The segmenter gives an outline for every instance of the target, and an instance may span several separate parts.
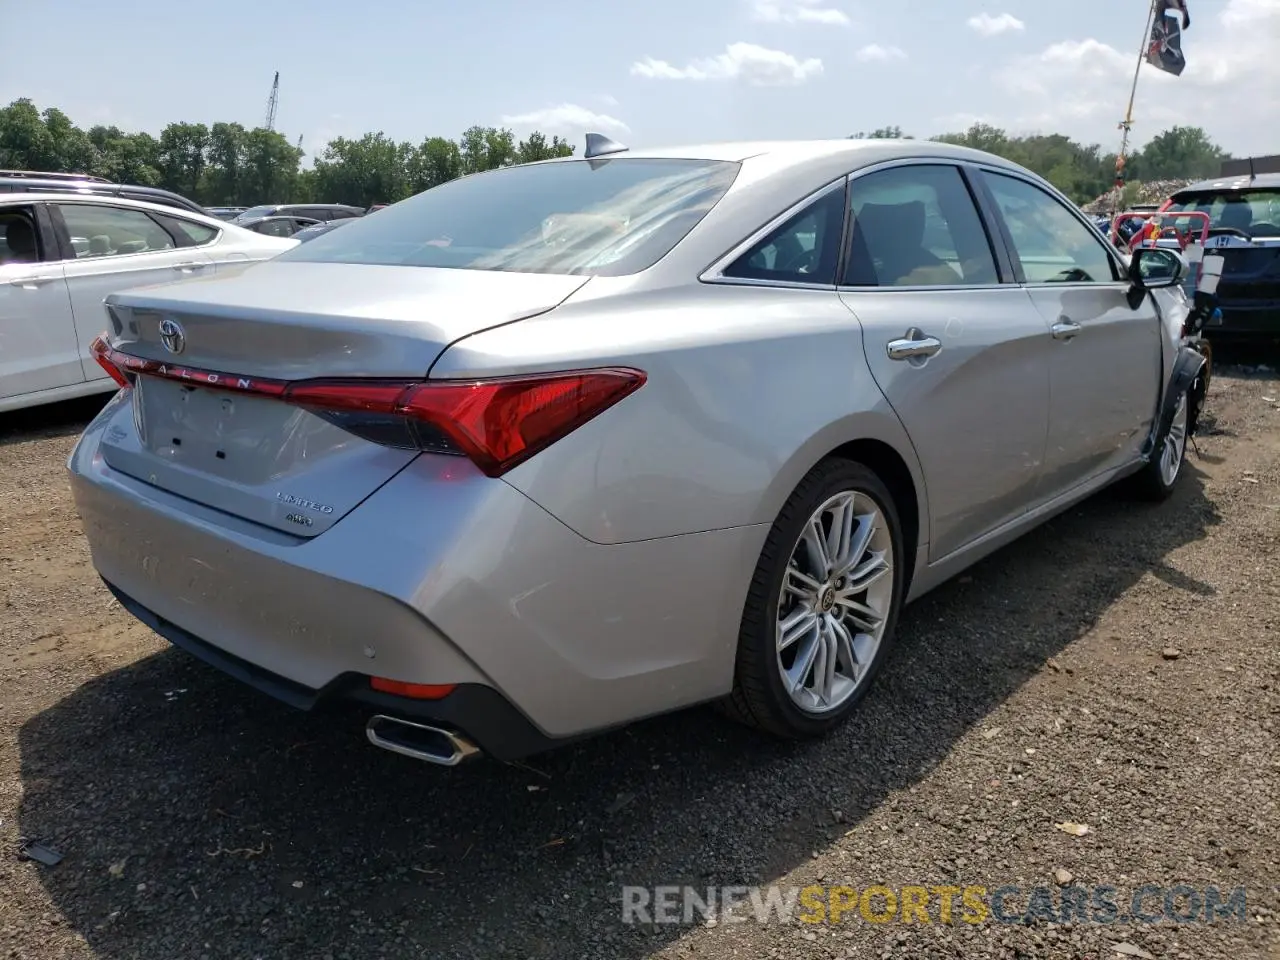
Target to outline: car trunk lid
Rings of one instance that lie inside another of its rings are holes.
[[[231,277],[134,290],[108,298],[112,349],[139,362],[143,371],[134,378],[132,406],[104,434],[101,449],[107,465],[167,491],[239,517],[307,538],[322,533],[410,462],[419,451],[376,443],[343,428],[335,418],[271,396],[280,384],[319,379],[421,380],[448,344],[469,334],[551,310],[587,281],[581,277],[363,265],[268,262]]]

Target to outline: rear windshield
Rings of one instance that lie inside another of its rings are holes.
[[[643,271],[669,252],[723,196],[738,172],[738,163],[698,160],[615,158],[591,161],[567,161],[509,167],[448,182],[290,250],[277,260],[440,267],[555,274],[618,276]]]
[[[1211,229],[1232,228],[1252,238],[1280,237],[1280,188],[1212,191],[1180,194],[1174,197],[1166,213],[1201,212],[1208,215]],[[1203,220],[1187,218],[1181,222],[1175,217],[1171,224],[1181,229],[1202,227]]]

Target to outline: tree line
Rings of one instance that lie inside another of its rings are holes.
[[[465,174],[554,157],[573,156],[575,147],[562,138],[535,132],[519,141],[510,129],[472,125],[457,140],[435,135],[417,143],[395,141],[379,131],[356,138],[337,137],[322,148],[312,167],[303,169],[304,150],[279,132],[232,123],[170,123],[156,136],[100,124],[83,130],[58,108],[41,109],[24,97],[0,109],[0,168],[85,173],[121,182],[162,187],[182,194],[205,206],[245,206],[275,202],[337,202],[364,205],[393,202]],[[938,135],[930,139],[978,148],[1010,159],[1042,175],[1078,202],[1087,202],[1113,188],[1116,154],[1059,134],[1016,136],[981,122],[963,132]],[[1128,181],[1212,177],[1229,156],[1201,128],[1176,126],[1159,134],[1129,158],[1125,170]],[[894,126],[852,135],[869,139],[906,136]]]
[[[1088,202],[1114,189],[1117,153],[1104,151],[1099,144],[1086,145],[1060,134],[1012,136],[1004,130],[978,122],[962,133],[950,133],[934,136],[932,140],[974,148],[998,155],[1038,173],[1079,204]],[[1128,156],[1124,168],[1125,179],[1130,185],[1148,181],[1210,178],[1218,175],[1223,161],[1231,155],[1215,144],[1201,127],[1175,126],[1156,136],[1140,149]],[[906,136],[900,127],[893,126],[851,135],[857,138],[893,138]]]
[[[326,144],[311,169],[302,169],[303,150],[280,133],[262,128],[248,129],[239,123],[169,123],[157,137],[145,132],[126,132],[115,126],[97,125],[83,131],[59,108],[40,109],[25,97],[0,109],[0,169],[85,173],[120,182],[160,187],[180,193],[205,206],[246,206],[276,202],[337,202],[361,205],[396,201],[462,175],[514,164],[572,155],[575,147],[559,137],[535,132],[519,141],[509,129],[473,125],[457,141],[438,136],[425,138],[420,144],[397,142],[378,132],[355,139],[339,137]]]

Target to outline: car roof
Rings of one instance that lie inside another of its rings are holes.
[[[1191,193],[1241,191],[1251,189],[1280,189],[1280,173],[1264,173],[1252,176],[1244,175],[1211,179],[1190,184],[1176,191],[1173,196]]]
[[[51,202],[60,199],[77,203],[97,204],[139,209],[146,212],[163,214],[169,216],[179,216],[222,229],[230,224],[204,213],[199,213],[183,208],[177,208],[169,204],[145,202],[103,193],[84,193],[72,192],[58,196],[45,191],[34,192],[0,194],[0,207],[10,205]]]
[[[1020,169],[1017,165],[991,154],[965,147],[928,140],[904,139],[874,139],[843,138],[837,139],[743,141],[632,149],[598,158],[677,159],[740,162],[767,158],[774,167],[803,165],[816,160],[840,157],[855,159],[863,153],[870,163],[896,156],[965,160]],[[584,159],[580,155],[543,162],[560,162]]]

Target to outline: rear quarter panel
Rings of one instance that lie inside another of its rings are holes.
[[[545,315],[470,336],[452,345],[431,369],[432,378],[457,378],[614,365],[634,366],[648,373],[646,386],[506,475],[505,479],[582,536],[597,543],[620,543],[773,521],[798,482],[823,456],[852,439],[876,439],[893,447],[907,463],[914,477],[923,531],[928,529],[919,470],[907,437],[866,368],[859,323],[832,291],[703,284],[624,293],[628,278],[594,278],[563,306]]]

